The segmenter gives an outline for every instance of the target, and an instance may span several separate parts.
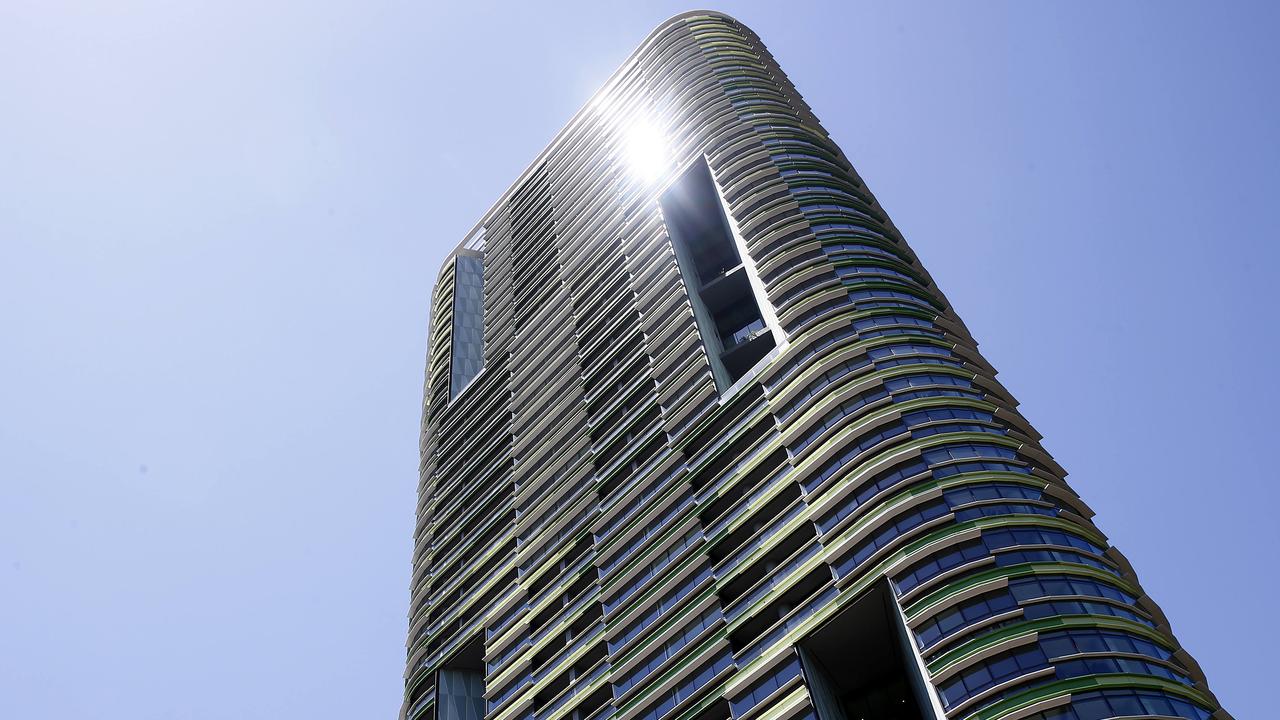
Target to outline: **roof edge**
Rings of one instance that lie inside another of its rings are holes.
[[[661,22],[649,32],[604,82],[561,127],[546,144],[481,216],[479,220],[464,234],[462,239],[446,254],[437,270],[437,277],[451,258],[463,250],[476,235],[483,230],[483,224],[512,194],[515,190],[547,156],[553,144],[591,109],[600,96],[609,90],[625,71],[634,63],[641,52],[663,32],[688,19],[695,17],[714,17],[724,19],[743,27],[747,27],[734,17],[724,12],[715,10],[693,9],[672,16]]]

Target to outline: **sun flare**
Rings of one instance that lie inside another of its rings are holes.
[[[646,118],[641,118],[634,122],[625,132],[622,145],[622,157],[628,169],[637,179],[646,184],[652,184],[663,177],[671,165],[670,150],[666,136],[657,124]]]

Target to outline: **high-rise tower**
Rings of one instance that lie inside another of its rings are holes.
[[[827,720],[951,718],[1089,720],[1135,716],[1228,718],[1124,558],[1102,534],[939,289],[757,37],[727,15],[693,11],[659,26],[513,185],[444,264],[433,299],[421,443],[422,457],[403,718],[411,720]]]

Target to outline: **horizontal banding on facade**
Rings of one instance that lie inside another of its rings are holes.
[[[433,294],[421,440],[422,456],[403,720],[480,714],[502,720],[698,720],[819,718],[822,705],[805,648],[880,591],[898,617],[923,714],[983,718],[1053,717],[1064,708],[1138,708],[1138,714],[1228,718],[1127,565],[1095,526],[944,296],[755,34],[721,13],[691,12],[660,25],[545,150],[446,261]],[[707,279],[689,269],[709,253],[702,232],[681,235],[670,198],[704,163],[714,188],[706,212],[724,214],[722,275]],[[757,325],[725,326],[731,284],[737,304],[758,303]],[[639,160],[658,167],[651,178],[636,173],[635,136],[654,129],[661,144]]]

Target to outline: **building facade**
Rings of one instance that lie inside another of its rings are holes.
[[[951,306],[756,35],[729,16],[693,11],[661,24],[534,162],[446,261],[434,290],[426,377],[403,720],[829,720],[946,718],[1092,720],[1115,717],[1228,718],[1122,554],[1107,541]]]

